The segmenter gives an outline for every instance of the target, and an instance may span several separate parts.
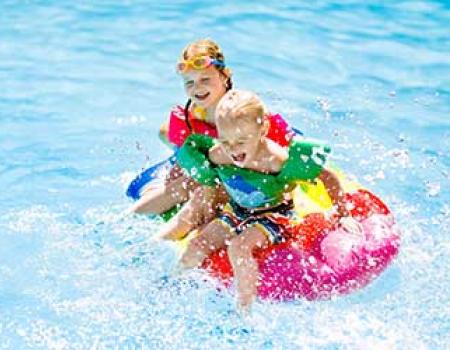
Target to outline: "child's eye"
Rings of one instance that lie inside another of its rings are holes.
[[[194,82],[192,81],[185,81],[185,86],[188,87],[188,88],[193,86],[194,84]]]
[[[210,81],[210,78],[209,77],[205,77],[201,79],[202,84],[203,83],[206,83]]]

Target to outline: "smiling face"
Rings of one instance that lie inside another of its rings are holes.
[[[258,157],[264,144],[263,140],[268,128],[268,124],[265,117],[266,113],[265,107],[261,100],[253,93],[247,91],[231,90],[222,98],[217,107],[216,112],[216,123],[218,131],[219,140],[224,150],[232,160],[235,165],[242,167],[246,167],[255,162],[258,162]]]
[[[265,133],[265,129],[262,123],[258,123],[252,117],[248,118],[244,116],[237,117],[229,116],[222,118],[217,118],[216,122],[219,134],[219,141],[225,151],[230,157],[235,165],[241,167],[245,167],[253,161],[257,161],[257,156],[262,144],[262,139]]]
[[[200,70],[189,70],[182,74],[186,93],[192,100],[195,104],[206,109],[214,108],[222,97],[226,92],[226,77],[213,66]]]

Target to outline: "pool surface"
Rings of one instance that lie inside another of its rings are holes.
[[[446,1],[353,1],[333,2],[263,1],[253,4],[242,1],[217,2],[205,1],[186,2],[98,1],[94,4],[68,1],[5,1],[0,6],[0,349],[431,349],[450,349],[450,265],[450,40],[450,4]],[[130,204],[124,193],[127,184],[140,170],[170,154],[156,135],[173,104],[186,102],[182,85],[174,70],[176,59],[187,42],[209,36],[221,44],[238,88],[254,90],[262,96],[273,112],[278,112],[306,134],[329,141],[334,149],[333,161],[385,200],[393,211],[403,232],[399,257],[373,284],[355,294],[325,302],[257,303],[251,316],[243,319],[235,313],[232,293],[217,290],[214,283],[195,271],[179,278],[168,277],[177,257],[170,244],[153,245],[149,240],[161,223],[141,217],[117,221],[116,216]]]

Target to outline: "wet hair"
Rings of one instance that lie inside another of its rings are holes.
[[[202,55],[207,56],[220,61],[225,64],[225,59],[222,51],[218,44],[212,40],[207,38],[208,39],[201,39],[191,43],[186,46],[181,55],[182,59],[187,60],[195,56]],[[216,69],[224,76],[227,78],[225,87],[227,91],[231,90],[233,86],[231,76],[229,69],[224,66],[216,66],[215,64]],[[189,109],[193,101],[189,98],[185,105],[184,112],[185,121],[190,131],[192,131],[192,127],[189,121],[188,114],[189,116]]]
[[[227,92],[218,103],[216,110],[216,118],[226,118],[230,117],[237,118],[244,118],[258,123],[259,124],[263,124],[267,118],[268,112],[266,107],[260,98],[254,92],[233,89]]]

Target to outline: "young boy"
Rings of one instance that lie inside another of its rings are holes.
[[[226,246],[234,272],[237,285],[237,298],[238,306],[245,309],[249,307],[256,296],[258,280],[258,267],[253,255],[253,250],[282,242],[289,234],[289,224],[293,214],[293,202],[290,194],[299,181],[313,181],[318,178],[324,183],[340,217],[348,215],[343,202],[343,193],[339,182],[334,174],[324,168],[326,157],[330,150],[321,144],[303,139],[291,141],[288,148],[282,147],[266,137],[268,126],[266,108],[260,99],[251,92],[231,90],[222,99],[216,109],[216,123],[218,131],[218,140],[202,135],[191,135],[180,150],[178,158],[179,165],[200,183],[207,186],[185,209],[194,211],[204,203],[208,203],[208,197],[214,198],[214,187],[221,183],[231,201],[220,214],[201,229],[199,235],[191,240],[180,262],[186,268],[197,267],[213,251]],[[172,233],[188,227],[189,223],[182,222],[183,213],[180,213],[162,236],[168,237]]]

